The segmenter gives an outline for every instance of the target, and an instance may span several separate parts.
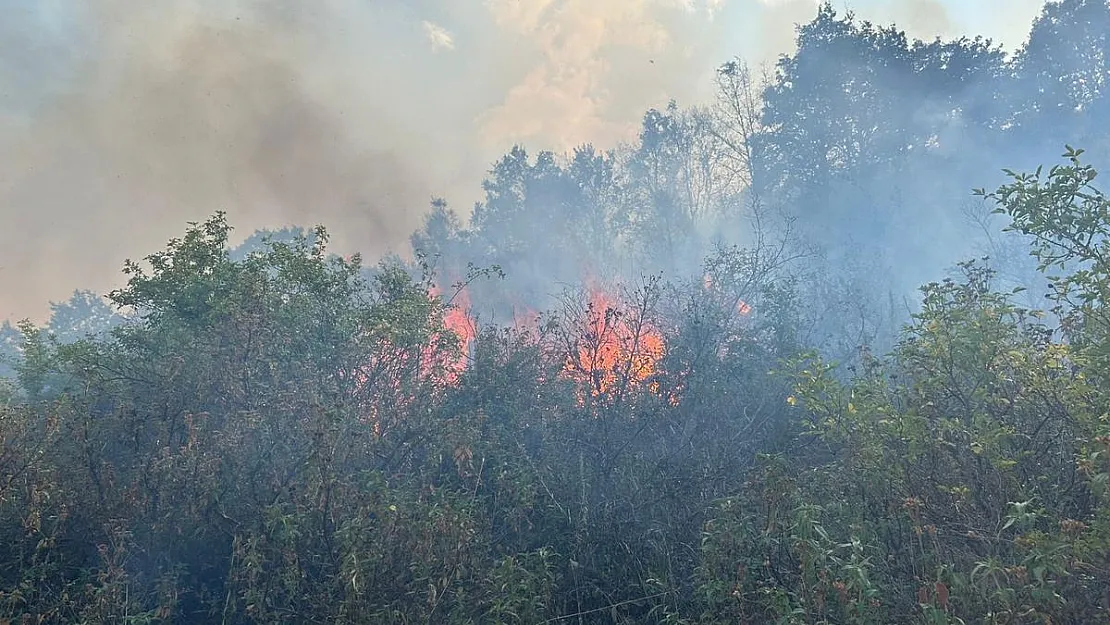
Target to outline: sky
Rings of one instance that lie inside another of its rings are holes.
[[[225,209],[241,240],[257,228],[325,224],[338,252],[360,251],[371,258],[389,251],[403,252],[433,197],[443,197],[464,216],[480,195],[482,175],[514,143],[564,152],[587,141],[603,149],[633,137],[644,111],[673,99],[691,105],[711,98],[713,70],[736,55],[757,66],[791,50],[794,24],[813,18],[815,0],[313,0],[0,0],[0,159],[0,318],[44,320],[50,301],[63,301],[77,287],[103,292],[120,285],[122,262],[154,252],[187,224]],[[916,38],[985,34],[1012,50],[1021,43],[1042,3],[1035,0],[857,0],[833,4],[874,22],[898,24]]]

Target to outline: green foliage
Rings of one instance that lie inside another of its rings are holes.
[[[1095,622],[1104,617],[1110,576],[1110,420],[1105,391],[1101,195],[1073,152],[1071,169],[1054,169],[1045,185],[1026,175],[991,196],[1022,231],[1035,236],[1034,255],[1065,264],[1055,302],[1061,330],[994,287],[994,272],[983,261],[960,264],[961,276],[923,286],[921,306],[888,356],[862,351],[849,376],[816,355],[801,355],[798,291],[781,276],[783,250],[719,248],[706,264],[706,280],[684,285],[651,280],[597,308],[569,296],[561,311],[529,330],[485,326],[468,348],[466,370],[456,369],[463,344],[444,319],[454,304],[434,294],[432,272],[415,279],[399,265],[384,264],[368,276],[358,262],[327,255],[324,229],[231,258],[224,215],[193,225],[164,251],[126,266],[130,282],[110,298],[135,314],[111,333],[65,342],[30,323],[21,326],[20,389],[0,407],[0,570],[2,615],[73,621],[525,623],[571,618],[585,622],[751,623],[954,623]],[[659,331],[666,351],[646,374],[636,368],[635,343],[613,354],[604,386],[569,366],[583,349],[599,349],[616,324]],[[467,284],[500,271],[471,268]]]
[[[416,280],[400,266],[383,264],[368,278],[357,262],[326,254],[327,232],[275,241],[234,257],[226,250],[230,228],[219,213],[141,263],[127,262],[128,285],[110,295],[115,305],[132,311],[132,322],[67,344],[25,323],[19,376],[24,402],[3,410],[2,523],[3,616],[36,615],[48,620],[251,623],[275,621],[533,623],[572,613],[589,623],[680,614],[690,600],[683,589],[697,565],[697,537],[705,512],[696,502],[725,496],[756,450],[777,435],[786,381],[769,382],[766,366],[750,367],[747,358],[777,359],[794,346],[773,319],[742,321],[733,297],[741,286],[752,306],[775,300],[766,270],[742,250],[722,250],[722,293],[650,281],[598,312],[569,298],[562,313],[528,331],[486,327],[469,348],[466,371],[455,369],[462,344],[444,321],[453,304],[433,294],[431,272]],[[597,336],[587,316],[596,312],[616,322],[663,329],[673,349],[644,380],[639,378],[628,353],[612,363],[615,383],[591,389],[565,371],[568,357]],[[709,321],[708,348],[681,341],[687,313]],[[748,387],[760,403],[746,405],[723,390]],[[500,273],[471,267],[468,283]],[[684,307],[661,307],[663,293],[672,293]]]
[[[977,189],[979,194],[998,203],[995,213],[1005,214],[1013,220],[1012,229],[1032,237],[1034,244],[1032,252],[1041,271],[1066,271],[1065,275],[1050,275],[1056,306],[1053,311],[1062,317],[1069,341],[1088,357],[1099,359],[1097,371],[1105,371],[1110,362],[1110,353],[1105,352],[1110,323],[1105,305],[1110,296],[1110,200],[1094,185],[1097,174],[1094,168],[1080,161],[1083,151],[1069,148],[1064,155],[1069,164],[1053,166],[1045,175],[1041,167],[1032,173],[1007,172],[1012,181],[989,194]]]
[[[327,230],[262,232],[229,250],[230,225],[220,212],[141,261],[124,264],[128,282],[105,302],[85,291],[54,307],[50,323],[0,327],[0,622],[155,623],[554,623],[1005,624],[1106,622],[1110,613],[1110,260],[1110,204],[1078,149],[1050,171],[1018,175],[985,197],[1029,241],[1040,271],[1054,272],[1049,315],[1021,306],[985,260],[960,264],[958,277],[923,286],[917,313],[896,318],[894,288],[919,277],[909,270],[952,252],[934,244],[985,158],[981,145],[1010,148],[1031,137],[1095,136],[1105,105],[1105,1],[1067,0],[1049,5],[1020,54],[1010,61],[988,40],[912,42],[900,31],[840,16],[825,2],[760,91],[738,63],[723,67],[720,109],[648,111],[635,145],[604,154],[583,146],[566,159],[517,147],[495,165],[468,225],[439,200],[413,241],[418,262],[383,261],[373,268],[329,254]],[[712,233],[742,223],[749,247],[718,244],[689,281],[655,276],[597,302],[571,292],[555,304],[537,275],[568,282],[619,275],[621,265],[689,273]],[[454,326],[467,314],[464,292],[504,322],[514,307],[549,308],[535,325],[485,324],[463,337]],[[770,216],[784,217],[781,241],[769,242],[763,228]],[[856,350],[847,368],[827,361],[830,348]],[[641,365],[646,335],[661,343],[648,368]],[[583,365],[582,353],[605,354],[604,367]],[[1032,85],[1032,99],[1007,93]]]
[[[1042,323],[1043,314],[1014,305],[1013,294],[993,290],[993,271],[978,261],[961,264],[962,277],[924,286],[922,306],[887,359],[865,355],[850,381],[838,380],[835,367],[814,356],[794,361],[795,392],[785,401],[797,411],[801,428],[788,460],[772,458],[751,477],[739,494],[722,501],[706,527],[697,585],[707,608],[699,622],[858,622],[957,623],[1099,622],[1110,608],[1104,589],[1110,585],[1107,482],[1108,422],[1104,386],[1106,335],[1101,319],[1105,273],[1100,260],[1105,199],[1091,184],[1095,170],[1080,166],[1073,151],[1071,167],[1053,169],[1046,184],[1034,175],[1014,175],[1015,182],[990,195],[1021,231],[1035,237],[1033,252],[1046,270],[1053,263],[1072,272],[1057,279],[1056,314],[1065,322],[1060,335]]]

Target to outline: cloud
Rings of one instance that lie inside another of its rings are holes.
[[[421,23],[428,41],[432,44],[433,49],[440,50],[438,49],[454,50],[454,40],[450,33],[443,27],[426,20]]]

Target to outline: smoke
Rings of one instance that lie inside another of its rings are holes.
[[[794,24],[813,17],[813,0],[470,0],[315,0],[309,4],[289,0],[0,0],[0,191],[0,317],[43,317],[51,300],[63,299],[77,287],[105,291],[118,285],[122,260],[155,250],[189,222],[226,209],[243,238],[256,228],[325,223],[339,249],[374,255],[402,248],[435,195],[463,209],[477,199],[483,174],[493,160],[515,142],[563,151],[586,141],[605,148],[633,135],[643,111],[673,98],[687,104],[710,98],[714,66],[737,54],[762,62],[790,49]],[[876,8],[876,21],[896,19],[914,35],[929,37],[960,26],[936,0],[907,0]],[[1026,29],[1038,5],[1024,1],[1004,12]]]
[[[315,221],[335,225],[339,244],[379,252],[406,236],[432,193],[450,188],[467,158],[467,143],[450,130],[467,120],[431,102],[445,95],[437,84],[435,49],[417,28],[396,29],[405,14],[391,7],[363,8],[358,3],[327,0],[312,6],[246,2],[225,3],[179,0],[151,4],[100,0],[84,7],[59,2],[34,14],[26,12],[20,35],[43,40],[4,74],[7,83],[30,89],[30,96],[4,107],[9,114],[0,142],[0,200],[5,208],[0,285],[8,312],[24,314],[80,284],[106,289],[125,256],[139,255],[179,232],[185,222],[225,208],[242,229]],[[59,61],[59,42],[72,37],[79,43]],[[5,47],[27,49],[23,43],[5,37]],[[361,36],[376,42],[369,47],[355,40]],[[37,27],[45,23],[60,24],[54,31]]]

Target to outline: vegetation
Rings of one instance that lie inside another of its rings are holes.
[[[874,262],[901,264],[924,246],[882,251],[883,236],[961,209],[952,189],[967,182],[909,175],[940,167],[952,110],[966,112],[965,128],[981,144],[1037,143],[1048,121],[1057,139],[1106,119],[1106,91],[1037,90],[1045,100],[1029,103],[1026,88],[1095,62],[1090,24],[1110,25],[1110,3],[1070,0],[1048,5],[1026,48],[1011,60],[981,40],[924,44],[822,8],[764,91],[738,63],[723,67],[719,108],[649,112],[636,150],[602,155],[583,147],[568,163],[514,149],[491,172],[484,201],[466,226],[440,201],[413,240],[418,263],[386,260],[372,267],[328,253],[326,229],[258,234],[234,249],[226,216],[220,212],[125,271],[127,282],[104,303],[83,291],[56,307],[51,324],[0,328],[10,375],[0,387],[0,621],[49,623],[380,623],[959,624],[1094,623],[1110,621],[1110,204],[1078,148],[1047,171],[1012,172],[992,191],[976,192],[992,213],[982,224],[1008,227],[998,251],[1025,248],[1033,269],[1012,258],[965,261],[951,277],[921,287],[918,306],[898,323],[893,296],[903,274],[884,282],[844,250],[861,233]],[[932,184],[947,208],[875,199],[919,195]],[[947,114],[902,116],[909,98],[945,104]],[[737,245],[698,237],[706,225],[745,232]],[[832,75],[817,66],[830,49],[853,61]],[[1047,292],[1048,310],[1036,310],[1015,281],[1024,277],[1030,290]],[[581,282],[587,285],[544,299],[552,281]],[[961,87],[982,79],[994,84],[991,98]],[[630,263],[659,273],[633,280],[620,268]],[[957,164],[994,165],[980,152]],[[476,301],[494,311],[481,324]],[[1048,62],[1078,58],[1071,70]]]

